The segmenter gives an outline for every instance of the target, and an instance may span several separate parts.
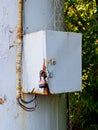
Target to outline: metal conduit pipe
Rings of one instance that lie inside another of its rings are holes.
[[[17,38],[16,53],[16,82],[17,96],[16,94],[17,101],[20,107],[27,111],[34,111],[36,107],[37,104],[35,98],[36,100],[36,95],[34,95],[34,98],[32,100],[28,101],[23,100],[22,97],[22,88],[21,84],[22,85],[21,81],[22,77],[21,72],[22,74],[22,54],[23,40],[23,0],[18,0],[18,18],[17,33]],[[35,103],[34,107],[30,107],[30,108],[25,106],[24,104],[27,104],[32,102],[35,101]]]
[[[21,97],[21,93],[22,89],[21,84],[21,77],[22,63],[22,51],[23,41],[22,28],[23,28],[22,25],[22,16],[23,4],[23,0],[18,0],[18,18],[17,33],[17,38],[16,53],[16,80],[17,92],[17,96],[15,97],[20,98]]]

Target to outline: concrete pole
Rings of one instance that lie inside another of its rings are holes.
[[[17,44],[17,37],[16,39],[17,31],[18,11],[17,0],[1,0],[0,9],[0,49],[2,50],[2,54],[0,53],[1,58],[0,59],[0,95],[4,102],[0,105],[0,123],[1,121],[0,129],[3,130],[54,130],[66,130],[66,106],[65,95],[62,94],[58,95],[52,95],[46,96],[38,95],[37,97],[38,105],[35,111],[30,113],[25,111],[18,106],[16,102],[16,54],[15,56],[16,49],[15,45]],[[47,9],[49,5],[48,4],[49,2],[54,3],[56,2],[52,0],[43,0],[37,1],[37,6],[35,1],[33,0],[26,0],[24,4],[24,8],[26,5],[26,9],[28,7],[32,9],[39,10],[39,8],[43,6],[43,10],[45,5],[47,7],[44,9]],[[24,29],[26,33],[34,31],[40,29],[45,29],[42,27],[40,28],[32,29],[34,28],[31,28],[36,26],[34,25],[38,23],[32,23],[32,19],[36,18],[36,13],[37,12],[31,12],[30,19],[28,19],[25,15],[24,18],[26,17],[27,18],[24,24],[25,29]],[[50,29],[63,30],[63,26],[61,29],[61,25],[60,22],[51,22],[50,26],[49,27],[48,25],[46,29]],[[45,20],[40,19],[39,21],[43,27],[43,22],[45,22],[44,23],[48,21],[48,17],[45,17]],[[25,94],[23,95],[25,99],[32,97],[32,95]],[[62,8],[59,12],[61,15],[63,11],[63,3],[64,1],[62,0],[61,4],[60,2]],[[54,21],[57,19],[59,19],[56,14],[56,17]],[[26,11],[28,15],[28,10],[24,10],[26,14]],[[35,9],[31,6],[29,5],[34,5]],[[49,13],[50,14],[51,13],[51,9],[50,8]],[[35,15],[32,16],[32,13],[34,13]],[[59,6],[57,9],[59,10]],[[38,8],[36,7],[39,6]],[[39,27],[39,22],[38,25]],[[32,27],[30,28],[31,25]]]
[[[39,30],[43,30],[46,29],[51,30],[64,31],[65,26],[64,21],[64,0],[42,0],[41,3],[39,1],[39,5],[47,7],[45,8],[44,17],[46,19],[43,19],[43,14],[39,15],[39,12],[41,12],[40,7],[37,7],[37,2],[35,2],[31,0],[24,2],[24,33],[28,34],[29,33]],[[61,95],[56,95],[42,96],[38,95],[40,104],[44,104],[42,105],[46,107],[45,112],[50,115],[52,115],[48,117],[47,115],[47,121],[50,122],[51,127],[52,128],[48,130],[52,130],[54,125],[55,125],[54,129],[57,130],[65,130],[67,129],[66,122],[66,110],[67,112],[66,103],[66,94],[59,94]],[[37,18],[38,17],[34,15],[35,13],[36,12],[39,17]],[[35,12],[34,13],[33,6],[35,10]],[[43,9],[45,7],[42,7],[42,11]],[[44,116],[41,118],[44,119]],[[43,106],[42,108],[39,109],[43,109]],[[41,116],[40,114],[39,118]],[[44,3],[45,5],[42,4]]]

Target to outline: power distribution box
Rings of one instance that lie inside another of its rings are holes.
[[[23,77],[23,91],[26,93],[30,93],[34,91],[32,90],[35,90],[39,92],[44,91],[40,88],[39,87],[39,79],[40,81],[39,74],[40,70],[42,70],[43,63],[43,59],[45,60],[46,68],[46,70],[48,74],[48,82],[49,90],[51,94],[64,93],[68,92],[79,91],[81,90],[82,82],[81,78],[82,76],[82,53],[81,55],[82,49],[82,35],[79,33],[65,32],[46,30],[42,30],[40,31],[39,31],[24,35],[23,42]]]

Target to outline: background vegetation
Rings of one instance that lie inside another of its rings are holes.
[[[65,30],[67,31],[78,32],[82,33],[83,37],[82,52],[83,59],[82,60],[82,69],[83,73],[82,82],[82,91],[74,94],[70,94],[70,113],[71,125],[73,130],[98,130],[98,0],[65,0],[65,5],[64,3],[65,11]]]

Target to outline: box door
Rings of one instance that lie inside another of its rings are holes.
[[[48,70],[50,74],[49,83],[49,88],[51,93],[63,93],[68,92],[77,91],[81,90],[81,55],[81,46],[82,38],[81,34],[75,33],[65,32],[47,31],[47,37],[46,48],[47,66]],[[53,61],[56,63],[54,64],[50,63]]]

